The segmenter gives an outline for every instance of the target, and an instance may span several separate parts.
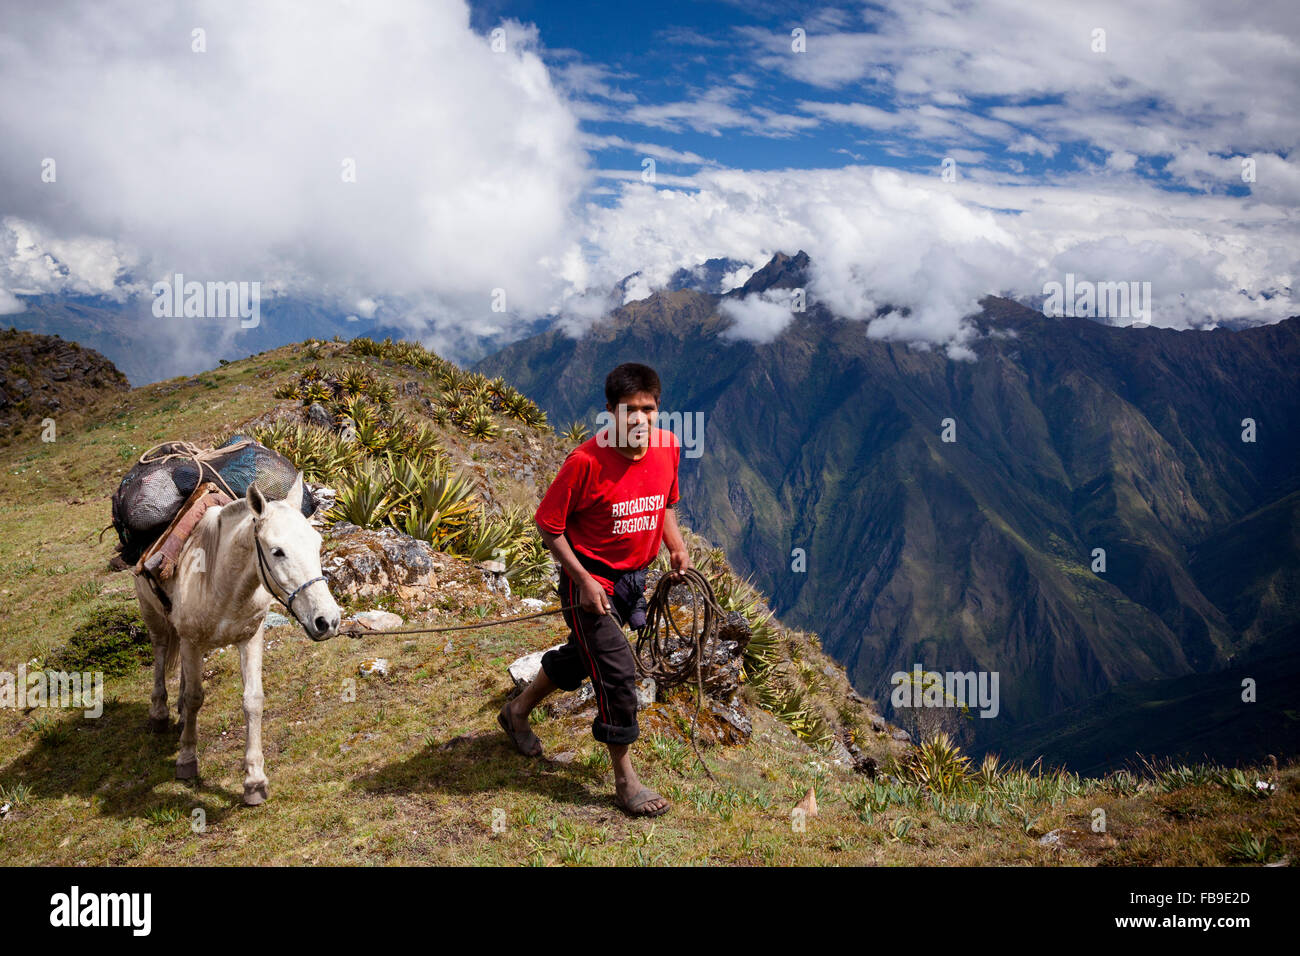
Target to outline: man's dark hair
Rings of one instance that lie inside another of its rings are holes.
[[[638,363],[624,363],[612,370],[608,375],[605,382],[605,394],[609,406],[616,408],[625,397],[644,392],[652,394],[658,404],[661,393],[661,384],[657,373],[649,366]]]

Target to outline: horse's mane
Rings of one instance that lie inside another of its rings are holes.
[[[224,521],[236,521],[243,517],[250,507],[246,498],[241,497],[208,512],[196,527],[192,536],[197,546],[202,548],[209,562],[216,561]],[[215,519],[207,516],[215,513]]]

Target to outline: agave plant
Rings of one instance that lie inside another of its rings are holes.
[[[589,436],[589,429],[582,423],[575,420],[563,434],[563,437],[566,442],[576,445],[584,441]]]
[[[326,403],[332,401],[334,396],[332,389],[322,381],[312,380],[300,387],[301,401],[302,405],[307,406],[316,403]]]
[[[448,393],[455,393],[459,391],[462,377],[457,368],[453,365],[448,364],[438,372],[436,377],[438,383],[443,390]]]
[[[509,525],[495,519],[480,510],[470,521],[466,533],[458,542],[455,550],[472,561],[499,560],[508,557],[512,542]]]
[[[471,437],[480,440],[494,440],[499,434],[500,428],[493,420],[486,410],[482,410],[468,422],[468,431]]]
[[[534,405],[527,397],[516,391],[512,391],[506,399],[503,409],[504,413],[514,419],[525,422],[528,411]]]
[[[966,784],[968,778],[970,758],[962,754],[959,748],[943,730],[908,751],[898,762],[901,773],[934,793],[947,797],[956,793]]]
[[[372,386],[370,393],[372,398],[381,406],[386,408],[392,405],[396,398],[396,390],[394,385],[388,381],[384,380],[375,382]]]
[[[464,394],[457,390],[451,390],[446,393],[441,407],[447,411],[453,417],[468,405],[468,399]]]
[[[382,350],[380,346],[371,339],[367,337],[356,337],[348,344],[348,351],[355,355],[364,356],[377,356],[381,354]]]
[[[359,365],[348,365],[339,372],[338,380],[344,394],[350,397],[355,397],[369,393],[375,382],[375,376],[367,367]]]
[[[542,430],[548,428],[547,416],[545,412],[539,409],[531,403],[524,415],[523,422],[531,427],[538,430]]]
[[[375,467],[372,462],[368,462],[353,473],[351,480],[343,485],[329,514],[332,519],[347,521],[363,528],[379,528],[387,521],[392,507],[388,492],[388,475],[383,469]]]
[[[356,442],[372,454],[381,452],[388,448],[392,438],[392,434],[389,428],[373,418],[357,421],[355,425]]]
[[[397,450],[409,457],[421,460],[430,460],[436,458],[442,451],[442,443],[437,433],[427,423],[422,422],[417,425],[409,425],[404,418],[394,416],[394,428],[400,436],[400,446]]]
[[[374,405],[363,396],[359,396],[344,399],[336,404],[336,418],[345,416],[351,419],[358,428],[363,422],[372,423],[378,423],[379,415]]]

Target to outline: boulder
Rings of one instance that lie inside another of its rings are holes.
[[[548,651],[544,650],[525,655],[515,660],[508,668],[508,672],[516,689],[521,689],[533,681],[541,669],[541,658]],[[557,644],[557,648],[564,644]]]
[[[332,431],[334,426],[333,419],[327,410],[319,403],[312,403],[308,409],[306,416],[308,424]]]
[[[394,613],[381,610],[368,610],[355,615],[350,619],[356,622],[362,629],[374,631],[385,631],[400,628],[404,622],[402,617]]]
[[[321,567],[336,600],[352,598],[395,597],[401,600],[428,600],[438,586],[434,548],[429,543],[400,533],[393,529],[368,530],[349,525],[338,525],[334,529]]]

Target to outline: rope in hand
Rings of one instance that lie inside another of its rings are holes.
[[[696,731],[704,695],[702,675],[705,643],[717,620],[724,618],[727,611],[717,602],[708,579],[695,568],[663,574],[649,599],[645,626],[639,630],[636,645],[637,665],[644,675],[655,679],[657,687],[672,687],[686,682],[693,668],[696,685],[696,707],[691,726],[691,743],[693,751],[711,781],[717,781],[698,749]],[[691,625],[689,632],[683,633],[671,613],[670,594],[676,586],[687,587],[690,593]]]

